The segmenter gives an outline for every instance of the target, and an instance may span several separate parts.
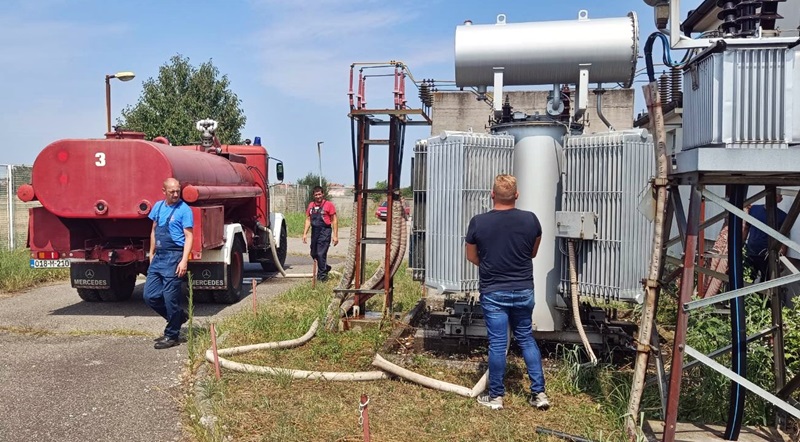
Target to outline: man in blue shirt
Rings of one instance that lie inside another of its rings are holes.
[[[532,315],[534,304],[533,259],[536,255],[541,241],[542,230],[539,220],[532,212],[515,209],[515,203],[518,196],[515,176],[499,174],[495,179],[491,195],[494,205],[492,211],[474,216],[470,221],[466,235],[465,253],[468,260],[479,267],[480,304],[484,315],[489,343],[488,356],[488,391],[477,398],[479,403],[492,409],[503,409],[504,380],[508,334],[510,328],[525,360],[531,385],[530,405],[541,410],[547,410],[550,405],[545,389],[545,382],[540,351],[532,334]]]
[[[761,282],[768,280],[768,256],[769,236],[764,232],[754,226],[746,224],[744,236],[746,237],[745,254],[745,264],[751,268],[753,282],[758,277]],[[763,223],[767,224],[767,211],[765,205],[754,205],[749,209],[748,213]],[[776,207],[775,216],[776,223],[775,230],[780,230],[780,228],[787,217],[787,213]],[[779,192],[776,196],[776,203],[782,202],[782,196]],[[785,245],[779,249],[779,253],[784,254],[787,249]]]
[[[155,349],[166,349],[180,344],[179,336],[181,325],[188,320],[188,315],[181,307],[181,283],[186,273],[193,240],[193,215],[190,207],[180,199],[181,184],[174,178],[169,178],[162,183],[165,199],[156,203],[148,216],[153,222],[151,233],[149,254],[150,260],[143,298],[146,304],[152,308],[167,321],[163,336],[157,339],[154,346]]]

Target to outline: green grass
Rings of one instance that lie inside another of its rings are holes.
[[[25,249],[6,250],[2,249],[0,252],[0,292],[16,292],[49,282],[65,280],[69,278],[69,269],[30,269],[30,261],[29,250]]]
[[[585,372],[575,365],[547,360],[548,393],[554,404],[549,412],[537,412],[527,404],[528,381],[522,357],[511,355],[508,363],[506,409],[498,413],[478,405],[475,400],[431,389],[398,379],[358,383],[295,380],[287,375],[269,376],[223,370],[223,382],[215,384],[215,393],[212,397],[213,410],[219,421],[215,424],[230,440],[253,441],[360,440],[361,431],[357,424],[360,393],[369,395],[370,432],[374,440],[423,442],[444,440],[463,441],[491,440],[512,441],[557,441],[535,433],[537,425],[606,442],[624,440],[621,417],[626,405],[629,376],[616,374],[611,366]],[[238,362],[289,369],[350,372],[375,370],[371,363],[376,351],[388,358],[397,356],[382,350],[396,322],[388,319],[375,327],[363,327],[359,331],[329,332],[321,329],[310,342],[296,349],[252,352],[231,357]],[[313,321],[324,316],[335,282],[331,281],[312,288],[310,284],[301,284],[260,306],[256,315],[248,308],[219,324],[219,333],[225,333],[225,347],[297,338],[305,333]],[[472,388],[482,374],[482,368],[450,368],[428,353],[421,353],[403,359],[400,364],[421,374]],[[418,282],[412,282],[403,265],[395,277],[394,312],[402,316],[417,304],[422,293]],[[467,356],[465,367],[481,367],[485,362],[485,348]],[[214,440],[220,436],[199,430],[195,415],[194,434],[202,441]],[[380,310],[384,299],[379,295],[368,301],[368,309]],[[190,405],[185,412],[191,416],[193,410]]]
[[[289,212],[283,214],[287,225],[287,235],[290,237],[301,237],[303,232],[304,224],[306,218],[305,213],[297,212]],[[370,202],[368,206],[367,215],[367,220],[368,224],[376,224],[381,222],[374,215],[374,203]],[[353,220],[352,216],[338,216],[338,225],[340,229],[348,228],[352,226]]]

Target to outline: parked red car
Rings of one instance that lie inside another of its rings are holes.
[[[383,221],[386,221],[387,215],[387,201],[383,201],[379,207],[377,208],[375,213],[376,217]],[[406,217],[410,216],[410,208],[408,205],[404,205],[405,213]]]

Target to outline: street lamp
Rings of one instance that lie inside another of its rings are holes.
[[[116,78],[122,81],[128,81],[132,80],[135,76],[134,72],[124,71],[122,72],[118,72],[115,74],[105,76],[106,107],[107,132],[111,132],[111,96],[110,79]]]
[[[321,142],[317,142],[318,151],[319,169],[319,186],[322,187],[322,172],[321,151],[321,147],[324,142],[320,141]]]

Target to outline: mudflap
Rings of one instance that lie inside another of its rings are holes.
[[[70,268],[70,275],[71,283],[73,288],[93,289],[111,289],[110,268],[108,264],[100,262],[75,262],[73,261]]]
[[[190,262],[188,265],[188,270],[191,274],[192,288],[195,290],[226,290],[228,286],[226,267],[223,262]]]

